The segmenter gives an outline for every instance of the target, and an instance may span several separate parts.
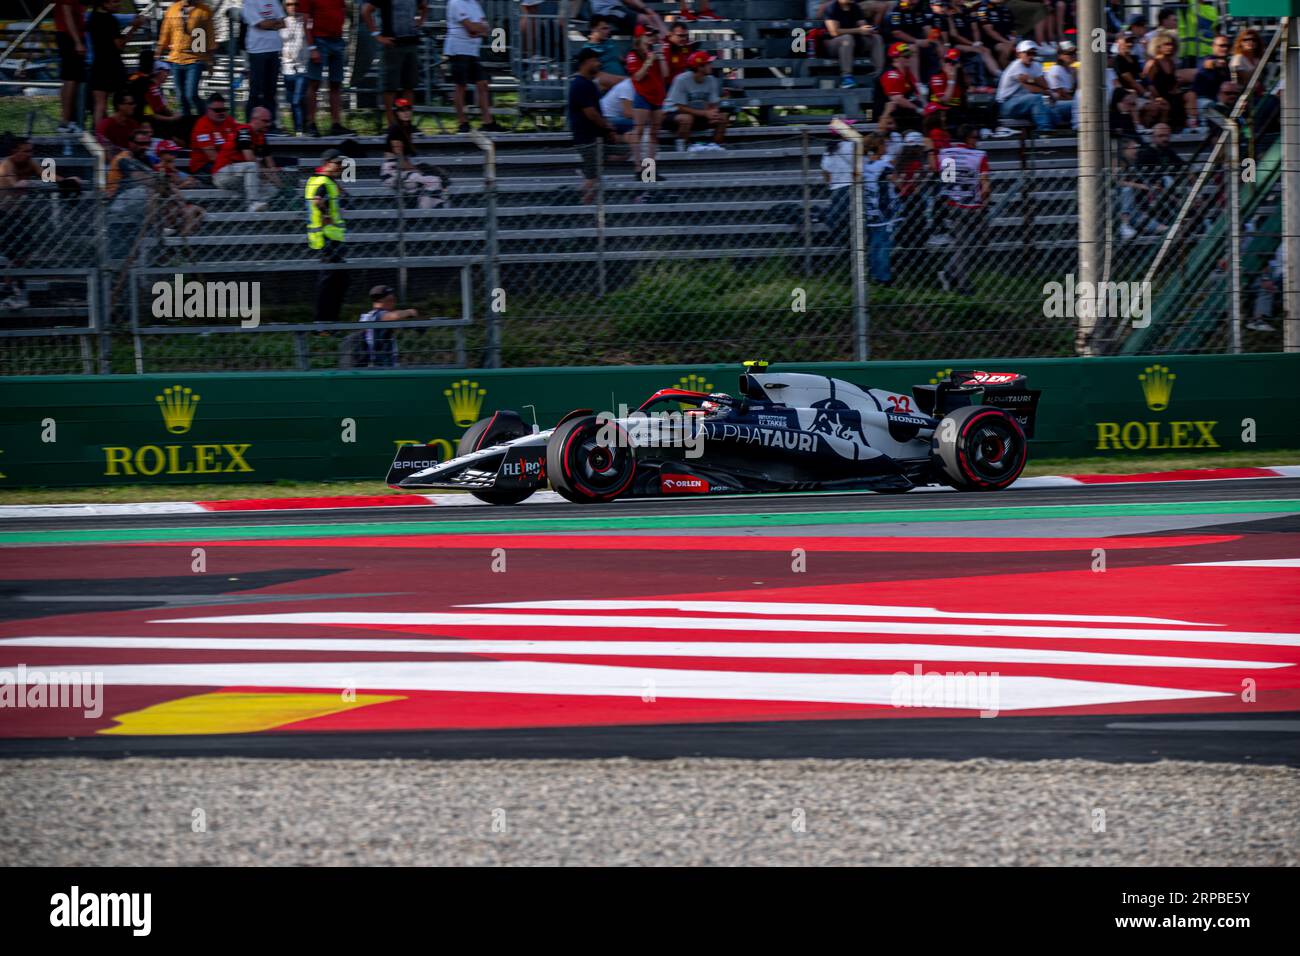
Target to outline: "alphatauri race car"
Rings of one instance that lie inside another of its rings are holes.
[[[1032,435],[1040,391],[1028,389],[1025,374],[957,370],[935,384],[914,385],[911,396],[816,374],[768,371],[765,362],[746,362],[736,395],[669,388],[658,390],[633,411],[599,414],[583,409],[569,412],[549,431],[528,425],[515,411],[500,410],[468,427],[453,458],[440,463],[432,445],[401,446],[386,479],[396,489],[462,489],[491,504],[516,504],[547,485],[572,502],[609,502],[618,498],[790,491],[864,489],[879,492],[903,492],[920,485],[945,484],[964,491],[988,491],[1006,488],[1020,475],[1027,458],[1027,441]]]

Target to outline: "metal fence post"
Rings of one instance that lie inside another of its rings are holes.
[[[867,361],[870,355],[869,338],[868,293],[866,283],[864,228],[865,215],[863,190],[864,186],[863,172],[864,150],[862,134],[840,119],[834,119],[831,124],[831,129],[851,144],[853,151],[853,182],[848,188],[852,189],[850,223],[851,254],[850,258],[854,302],[853,311],[855,347],[854,353],[856,361]]]
[[[596,155],[596,169],[597,173],[595,190],[597,245],[597,298],[603,300],[607,291],[606,255],[606,222],[605,195],[603,186],[604,164],[604,141],[599,139],[595,141]]]
[[[1230,134],[1229,157],[1230,168],[1226,177],[1228,188],[1229,240],[1230,246],[1228,251],[1229,277],[1230,351],[1235,354],[1240,353],[1242,349],[1241,242],[1240,182],[1241,174],[1240,122],[1231,116],[1224,118]]]
[[[398,258],[399,266],[398,271],[399,301],[405,302],[407,297],[407,287],[408,271],[405,263],[407,256],[404,215],[402,159],[406,157],[396,159],[395,180],[395,196],[398,230]]]
[[[1285,39],[1282,58],[1283,64],[1284,92],[1282,111],[1283,167],[1282,178],[1283,216],[1285,241],[1283,352],[1300,352],[1300,24],[1295,16],[1284,19]]]
[[[804,271],[806,275],[811,274],[812,269],[811,260],[811,220],[810,171],[810,143],[808,127],[801,127],[801,176],[802,198],[802,216],[804,259]]]
[[[1105,102],[1106,53],[1092,39],[1102,26],[1102,0],[1083,0],[1078,5],[1078,32],[1081,40],[1079,85],[1081,93],[1078,116],[1079,155],[1078,202],[1078,287],[1090,290],[1089,296],[1079,296],[1075,350],[1081,356],[1095,355],[1094,339],[1101,297],[1097,294],[1105,248],[1106,196],[1105,192],[1107,108]]]
[[[475,143],[483,152],[484,162],[485,287],[486,291],[484,368],[500,368],[500,332],[496,309],[498,301],[497,291],[500,287],[498,263],[497,209],[497,188],[495,164],[495,147],[490,138],[476,130],[472,135]]]

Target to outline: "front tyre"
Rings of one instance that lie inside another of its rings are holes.
[[[635,474],[635,456],[627,433],[615,423],[599,421],[592,415],[567,420],[556,428],[548,440],[547,451],[547,475],[554,489],[567,500],[577,503],[592,503],[613,501],[630,487]]]
[[[940,421],[932,442],[932,457],[946,482],[956,489],[966,491],[992,491],[1006,488],[1019,477],[1027,460],[1027,440],[1018,422],[1009,414],[1001,409],[987,406],[967,406],[955,410]]]
[[[476,422],[467,429],[458,443],[457,457],[488,447],[528,435],[531,431],[519,416],[513,412],[503,411]],[[531,488],[515,489],[485,489],[472,491],[473,496],[484,502],[496,505],[511,505],[520,503],[529,497],[535,489]]]

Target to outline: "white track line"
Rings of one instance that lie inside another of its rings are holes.
[[[524,640],[303,638],[227,638],[68,636],[33,636],[0,639],[0,649],[15,647],[97,648],[205,651],[268,651],[368,653],[521,655],[641,657],[933,662],[968,662],[1014,664],[1270,669],[1292,666],[1288,663],[1101,653],[1034,648],[975,647],[923,644],[793,643]]]
[[[983,619],[1096,623],[1217,627],[1221,625],[1170,619],[1129,616],[1029,614],[969,611],[943,611],[932,607],[780,602],[635,599],[603,600],[561,599],[517,602],[498,602],[467,604],[459,607],[499,609],[596,610],[667,610],[730,614],[833,616],[854,617],[899,617],[953,619]]]
[[[564,615],[560,614],[419,612],[352,612],[330,611],[156,619],[152,624],[279,624],[436,627],[477,626],[528,628],[631,628],[718,631],[767,631],[801,633],[854,633],[1006,638],[1077,639],[1242,644],[1300,647],[1300,634],[1244,631],[1205,631],[1148,628],[1134,629],[1088,627],[1022,626],[981,623],[914,623],[910,622],[656,616]]]
[[[206,664],[95,665],[70,663],[26,669],[28,679],[48,679],[50,674],[90,670],[108,686],[284,687],[341,690],[397,690],[575,696],[637,697],[647,701],[647,708],[662,699],[789,701],[888,706],[900,700],[924,701],[932,680],[941,675],[861,675],[692,670],[535,662],[417,662],[212,663]],[[994,699],[960,708],[1014,710],[1230,696],[1223,692],[1051,678],[987,675],[986,689]]]

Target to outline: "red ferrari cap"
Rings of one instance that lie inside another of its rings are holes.
[[[697,51],[690,54],[687,59],[686,63],[689,68],[693,68],[714,62],[716,58],[710,54],[704,51]]]

